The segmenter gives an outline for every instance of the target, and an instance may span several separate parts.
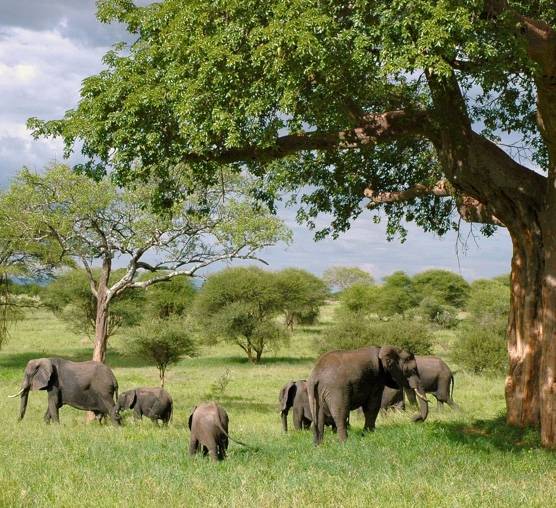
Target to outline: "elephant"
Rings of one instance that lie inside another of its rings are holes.
[[[453,399],[454,379],[452,372],[446,363],[441,359],[433,356],[416,356],[417,367],[425,393],[431,393],[437,400],[438,408],[441,409],[446,402],[452,409],[460,409]],[[392,406],[404,409],[404,405],[400,405],[399,400],[403,401],[404,391],[410,403],[415,404],[416,400],[415,395],[412,390],[403,389],[393,390],[385,388],[382,401],[381,408],[386,409]]]
[[[413,389],[419,398],[420,413],[414,417],[414,421],[424,421],[428,414],[428,402],[420,380],[414,355],[393,346],[366,347],[355,350],[338,350],[323,354],[317,361],[310,375],[307,386],[309,400],[313,422],[312,426],[315,446],[322,442],[324,431],[324,417],[329,414],[335,421],[340,442],[345,442],[347,435],[346,421],[349,411],[362,406],[365,418],[364,430],[370,431],[374,430],[377,416],[380,409],[383,390],[386,385],[391,388],[408,387]]]
[[[280,413],[282,422],[282,428],[285,433],[288,429],[287,422],[288,411],[293,407],[293,422],[295,430],[309,429],[312,422],[312,417],[309,404],[309,400],[307,392],[307,385],[306,380],[302,380],[294,381],[292,380],[282,387],[280,391],[279,398],[281,409]],[[331,426],[334,432],[336,430],[336,426],[333,419],[325,416],[325,425]],[[348,418],[348,426],[349,424],[349,416]]]
[[[188,424],[190,431],[189,455],[195,455],[202,448],[204,456],[208,453],[213,461],[223,460],[226,456],[229,440],[233,441],[244,446],[248,445],[230,437],[228,431],[229,418],[227,412],[221,406],[214,402],[209,402],[194,407],[193,411],[189,417]]]
[[[92,411],[100,422],[103,417],[110,416],[112,423],[116,425],[120,425],[120,419],[115,410],[114,396],[117,397],[118,385],[115,377],[111,369],[102,363],[94,361],[76,362],[58,358],[42,358],[30,360],[27,364],[24,373],[24,377],[20,392],[9,397],[21,396],[19,421],[21,421],[25,414],[30,390],[46,390],[48,394],[48,407],[44,416],[44,421],[59,423],[59,408],[66,404],[78,409]]]
[[[142,419],[143,415],[149,418],[157,424],[160,419],[164,425],[167,425],[172,416],[173,406],[173,402],[172,398],[168,392],[162,388],[155,387],[153,388],[142,387],[126,391],[120,394],[117,400],[116,407],[116,413],[119,415],[122,410],[126,410],[133,409],[135,419]]]
[[[426,393],[431,393],[437,400],[438,409],[442,409],[444,403],[446,403],[453,409],[460,409],[453,399],[454,377],[450,367],[441,359],[434,356],[416,356],[417,367],[423,387]],[[406,390],[406,395],[410,403],[415,404],[416,400],[413,392]]]

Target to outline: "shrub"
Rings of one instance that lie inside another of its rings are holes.
[[[403,320],[398,318],[387,321],[374,320],[359,314],[343,315],[335,325],[327,329],[321,337],[317,339],[317,346],[320,352],[338,349],[354,349],[366,346],[394,345],[412,353],[424,355],[432,353],[433,339],[427,327],[423,324],[416,321]]]
[[[355,283],[343,290],[339,298],[341,312],[356,313],[366,314],[372,310],[375,301],[378,289],[377,287],[366,283]]]
[[[469,295],[470,287],[468,283],[459,275],[447,270],[432,269],[434,270],[428,270],[418,274],[413,277],[413,284],[420,299],[430,297],[434,297],[440,304],[458,308],[463,308]]]
[[[486,325],[490,324],[493,320],[506,319],[508,315],[510,306],[510,287],[496,280],[491,280],[479,279],[472,283],[469,299],[466,306],[466,310],[471,314],[472,319],[479,323]]]
[[[403,316],[411,309],[418,305],[419,299],[412,282],[411,278],[401,271],[398,271],[385,278],[384,284],[377,288],[371,309],[375,313],[382,317],[387,317],[396,315]]]
[[[133,343],[131,348],[134,353],[155,364],[159,371],[160,382],[162,387],[164,386],[166,369],[172,364],[177,363],[181,357],[185,355],[194,356],[197,351],[196,343],[187,332],[186,326],[183,320],[167,319],[163,320],[156,320],[144,325],[137,329],[137,337]]]
[[[460,331],[458,338],[453,347],[453,355],[454,361],[463,367],[477,373],[501,373],[505,371],[508,363],[507,351],[505,337],[500,331],[495,328],[490,329],[485,327],[475,326],[469,324]]]
[[[453,307],[440,303],[435,297],[426,297],[421,302],[419,306],[419,314],[425,318],[429,322],[437,325],[443,328],[452,328],[457,325],[458,321],[457,316],[457,309]]]

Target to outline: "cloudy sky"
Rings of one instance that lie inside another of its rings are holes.
[[[101,70],[101,57],[113,43],[126,37],[120,26],[102,25],[95,20],[95,0],[0,0],[0,187],[5,185],[23,165],[40,171],[48,162],[62,159],[61,143],[49,140],[34,141],[25,127],[27,118],[34,116],[44,119],[58,118],[77,103],[82,79]],[[295,223],[293,210],[284,210],[282,216],[294,232],[294,242],[289,247],[277,246],[267,250],[263,256],[274,269],[297,265],[320,275],[330,265],[358,266],[369,271],[378,279],[398,269],[414,273],[433,267],[454,270],[470,280],[508,272],[510,267],[511,245],[507,232],[501,229],[493,238],[468,237],[469,229],[461,233],[459,243],[455,233],[439,238],[411,226],[407,241],[403,244],[396,240],[387,243],[383,225],[372,224],[370,214],[364,214],[353,225],[350,231],[337,240],[313,241],[312,234],[306,227]]]

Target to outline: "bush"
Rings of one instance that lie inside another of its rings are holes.
[[[382,317],[395,316],[404,316],[411,309],[417,306],[419,299],[412,282],[411,278],[401,271],[398,271],[385,278],[384,284],[377,288],[371,310]]]
[[[359,314],[344,315],[334,326],[327,329],[321,337],[317,339],[317,346],[320,352],[330,351],[336,349],[354,349],[366,346],[372,346],[393,345],[415,354],[426,355],[432,353],[433,339],[427,327],[422,323],[397,318],[389,321],[374,320]]]
[[[510,306],[510,287],[496,280],[491,280],[479,279],[472,283],[469,299],[466,306],[466,310],[470,313],[473,320],[486,326],[490,324],[493,320],[507,320]]]
[[[419,314],[425,318],[429,322],[437,325],[443,328],[452,328],[457,325],[458,321],[457,316],[457,309],[453,307],[440,303],[435,297],[426,297],[421,302],[419,306]]]
[[[458,338],[453,347],[453,358],[459,365],[476,373],[503,373],[507,367],[508,363],[508,359],[505,336],[499,330],[467,324],[461,331]]]
[[[194,356],[197,351],[196,343],[187,332],[187,327],[183,320],[171,319],[165,319],[163,320],[156,320],[144,325],[137,329],[137,337],[133,343],[131,348],[134,353],[152,363],[158,368],[161,385],[163,388],[167,368],[172,364],[176,363],[184,355]]]
[[[463,277],[457,274],[447,270],[434,269],[428,270],[418,274],[413,277],[413,284],[420,299],[430,297],[434,297],[440,304],[458,308],[463,308],[469,295],[470,287]]]
[[[375,286],[365,283],[355,283],[342,291],[339,298],[341,312],[364,314],[370,312],[376,299],[378,288]]]

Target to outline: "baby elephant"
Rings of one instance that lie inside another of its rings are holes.
[[[309,403],[306,380],[302,380],[294,381],[292,380],[282,387],[279,394],[280,410],[283,431],[287,432],[288,428],[287,421],[289,410],[293,407],[293,422],[295,430],[309,429],[312,422],[312,416]],[[324,416],[324,424],[331,427],[334,432],[336,432],[336,426],[333,419],[328,416]],[[345,423],[349,426],[349,415]]]
[[[121,410],[133,409],[135,418],[142,419],[143,415],[149,418],[154,422],[158,423],[158,420],[162,420],[163,424],[167,425],[172,416],[173,406],[173,402],[169,393],[162,388],[147,388],[143,387],[130,390],[122,393],[118,398],[116,406],[116,412],[119,416]]]
[[[230,437],[228,433],[228,427],[229,419],[226,411],[219,405],[214,402],[210,402],[195,407],[192,413],[189,417],[189,428],[191,432],[189,448],[189,454],[193,455],[197,453],[202,446],[203,456],[208,453],[213,461],[222,460],[226,457],[226,453],[229,439],[244,446],[248,445]]]

